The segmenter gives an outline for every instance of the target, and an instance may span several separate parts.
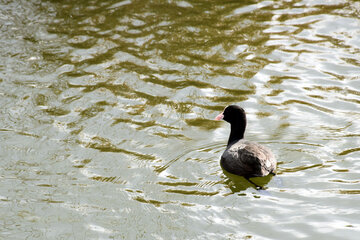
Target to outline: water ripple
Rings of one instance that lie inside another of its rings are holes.
[[[4,238],[49,238],[190,239],[196,236],[200,239],[234,239],[267,238],[286,239],[310,237],[355,239],[358,234],[357,216],[358,188],[360,129],[359,124],[359,56],[360,50],[359,5],[358,1],[260,1],[256,2],[232,1],[126,1],[46,2],[31,0],[0,3],[0,69],[1,155],[0,175],[3,181],[0,198],[3,205]],[[226,147],[229,125],[212,119],[229,104],[239,104],[246,109],[248,123],[246,137],[270,147],[278,158],[278,176],[253,180],[267,190],[259,191],[246,179],[223,172],[219,164],[220,155]],[[113,228],[132,225],[131,229]]]

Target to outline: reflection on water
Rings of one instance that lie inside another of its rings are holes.
[[[224,170],[223,169],[223,173],[226,177],[225,183],[231,191],[233,193],[235,193],[242,192],[248,188],[256,188],[258,191],[266,193],[266,191],[260,191],[266,189],[266,185],[269,183],[273,176],[272,174],[269,175],[265,177],[257,177],[251,178],[249,179],[229,173]]]
[[[357,208],[359,189],[360,83],[359,74],[360,32],[359,1],[164,1],[32,1],[0,2],[0,78],[1,94],[0,146],[2,159],[0,167],[3,238],[32,239],[42,238],[109,239],[249,239],[256,238],[289,239],[300,238],[355,239],[360,225]],[[266,191],[258,191],[254,185],[243,178],[224,173],[219,165],[219,159],[225,147],[229,130],[227,125],[212,120],[227,104],[239,104],[246,109],[248,118],[246,137],[270,147],[279,159],[278,176],[252,180]]]

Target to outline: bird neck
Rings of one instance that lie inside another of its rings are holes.
[[[239,125],[231,124],[231,130],[227,146],[229,147],[230,146],[236,142],[244,138],[244,134],[246,125],[240,126],[242,125]]]

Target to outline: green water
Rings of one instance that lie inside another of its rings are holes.
[[[0,1],[0,209],[0,239],[308,239],[358,239],[360,232],[359,204],[360,182],[360,2],[330,0],[274,1],[62,1]],[[227,104],[238,104],[246,109],[248,121],[246,138],[268,146],[278,158],[278,176],[253,180],[265,186],[266,191],[258,191],[245,179],[224,173],[219,165],[219,159],[226,145],[229,129],[226,123],[212,120]]]

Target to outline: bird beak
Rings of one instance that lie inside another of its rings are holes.
[[[224,117],[223,113],[221,113],[214,119],[217,120],[222,120]]]

